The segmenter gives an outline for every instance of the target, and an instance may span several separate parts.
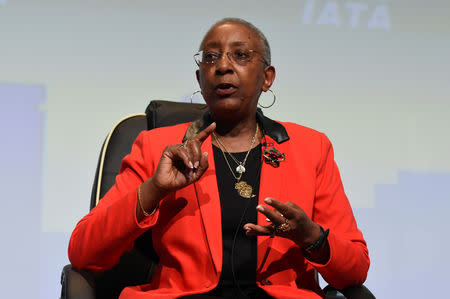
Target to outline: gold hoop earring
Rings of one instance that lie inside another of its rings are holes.
[[[190,97],[190,103],[193,104],[193,101],[192,100],[194,95],[201,92],[201,90],[196,90],[198,91],[194,91]]]
[[[267,90],[271,92],[273,96],[273,100],[271,104],[268,106],[264,106],[259,103],[259,100],[258,102],[258,106],[262,108],[269,108],[273,106],[275,104],[276,100],[276,96],[274,92],[270,89]]]

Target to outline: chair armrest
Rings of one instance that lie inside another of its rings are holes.
[[[369,289],[363,285],[359,286],[356,286],[348,287],[342,290],[341,291],[344,296],[349,299],[375,299],[375,296],[371,293]]]
[[[60,299],[95,299],[94,280],[94,274],[87,271],[76,270],[69,264],[64,267],[61,274],[61,295]]]
[[[345,288],[341,290],[339,290],[329,285],[324,288],[324,291],[327,299],[339,299],[343,298],[352,299],[375,299],[375,296],[371,293],[369,289],[363,285],[359,286],[353,286]]]

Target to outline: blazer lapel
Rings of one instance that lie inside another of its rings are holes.
[[[216,273],[220,273],[222,268],[222,234],[221,213],[220,200],[218,190],[214,158],[212,148],[211,137],[208,137],[201,146],[202,152],[208,152],[208,159],[209,167],[204,174],[194,185],[196,192],[202,220],[206,237],[213,261],[215,267]]]
[[[210,136],[204,142],[202,146],[202,152],[208,152],[208,156],[209,168],[201,178],[194,184],[205,233],[215,268],[216,273],[220,273],[222,269],[222,232],[220,200],[219,196],[212,145]],[[263,162],[261,171],[261,175],[259,197],[259,204],[264,204],[263,200],[267,197],[272,197],[281,201],[285,201],[287,190],[283,190],[287,183],[283,174],[290,173],[282,170],[287,168],[288,163],[282,162],[279,168],[275,168],[272,166]],[[263,116],[261,111],[258,111],[257,117],[262,124],[266,133],[266,141],[273,144],[282,152],[287,149],[284,145],[285,141],[290,139],[284,127],[280,124]],[[258,236],[257,241],[258,246],[257,259],[258,269],[263,266],[269,252],[273,240],[265,236]],[[202,130],[212,121],[209,112],[200,119],[192,123],[189,127],[183,139],[183,141],[193,138],[196,134]],[[261,225],[266,225],[265,216],[259,212],[257,218],[257,223]]]
[[[279,167],[276,168],[263,161],[262,163],[259,195],[258,204],[268,206],[264,201],[265,198],[270,197],[280,201],[286,201],[285,195],[286,183],[286,179],[283,174],[287,173],[285,169],[289,164],[285,161],[281,162]],[[263,268],[269,254],[273,239],[268,236],[257,236],[257,268],[259,271]],[[284,146],[276,143],[272,138],[266,135],[266,143],[272,143],[280,152],[284,151]],[[263,213],[258,213],[257,222],[260,225],[267,225],[266,217]],[[287,162],[290,157],[286,157]],[[270,149],[270,146],[266,147]]]

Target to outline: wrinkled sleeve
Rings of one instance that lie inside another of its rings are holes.
[[[325,264],[311,263],[329,284],[339,289],[354,285],[360,285],[365,281],[370,263],[367,246],[362,234],[358,228],[350,205],[343,188],[338,168],[334,160],[334,155],[331,143],[326,136],[322,133],[321,146],[321,160],[317,168],[317,172],[315,200],[313,214],[313,221],[319,224],[325,229],[330,228],[328,239],[330,247],[330,260]]]
[[[135,239],[156,223],[159,214],[158,210],[138,223],[136,216],[137,194],[138,186],[153,174],[155,167],[145,132],[142,132],[134,142],[131,152],[123,159],[120,171],[116,178],[115,184],[99,202],[97,206],[78,222],[71,236],[68,252],[70,261],[75,268],[99,272],[107,270],[116,264],[123,253],[132,249]]]

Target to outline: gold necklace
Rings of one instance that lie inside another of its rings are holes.
[[[245,164],[249,155],[249,154],[252,149],[258,133],[259,128],[258,124],[257,124],[254,136],[253,136],[251,144],[249,149],[247,152],[243,162],[240,162],[232,156],[230,152],[226,151],[238,165],[239,164],[235,171],[239,173],[238,177],[235,175],[222,147],[226,150],[225,146],[220,141],[218,137],[214,132],[212,133],[214,137],[217,142],[226,162],[227,165],[231,172],[233,176],[237,181],[235,185],[235,188],[240,196],[246,198],[251,198],[255,197],[252,187],[246,182],[241,180],[242,176],[245,171]]]
[[[231,157],[238,166],[236,168],[236,172],[242,175],[246,170],[245,168],[245,164],[250,151],[248,151],[243,161],[241,162],[236,158],[234,156],[230,151],[228,151],[224,144],[221,142],[217,135],[213,132],[215,138],[218,144],[221,149],[223,148],[226,153]],[[255,134],[252,139],[252,143],[251,144],[250,149],[252,149],[254,143],[254,139],[256,138],[259,128],[258,123],[257,125],[255,133]],[[230,168],[232,167],[228,164]]]
[[[220,147],[224,147],[223,148],[225,151],[234,161],[238,166],[236,168],[236,172],[240,173],[238,174],[243,174],[246,170],[244,165],[245,165],[246,160],[247,156],[245,158],[243,162],[241,162],[230,153],[225,146],[216,136],[216,140]]]

